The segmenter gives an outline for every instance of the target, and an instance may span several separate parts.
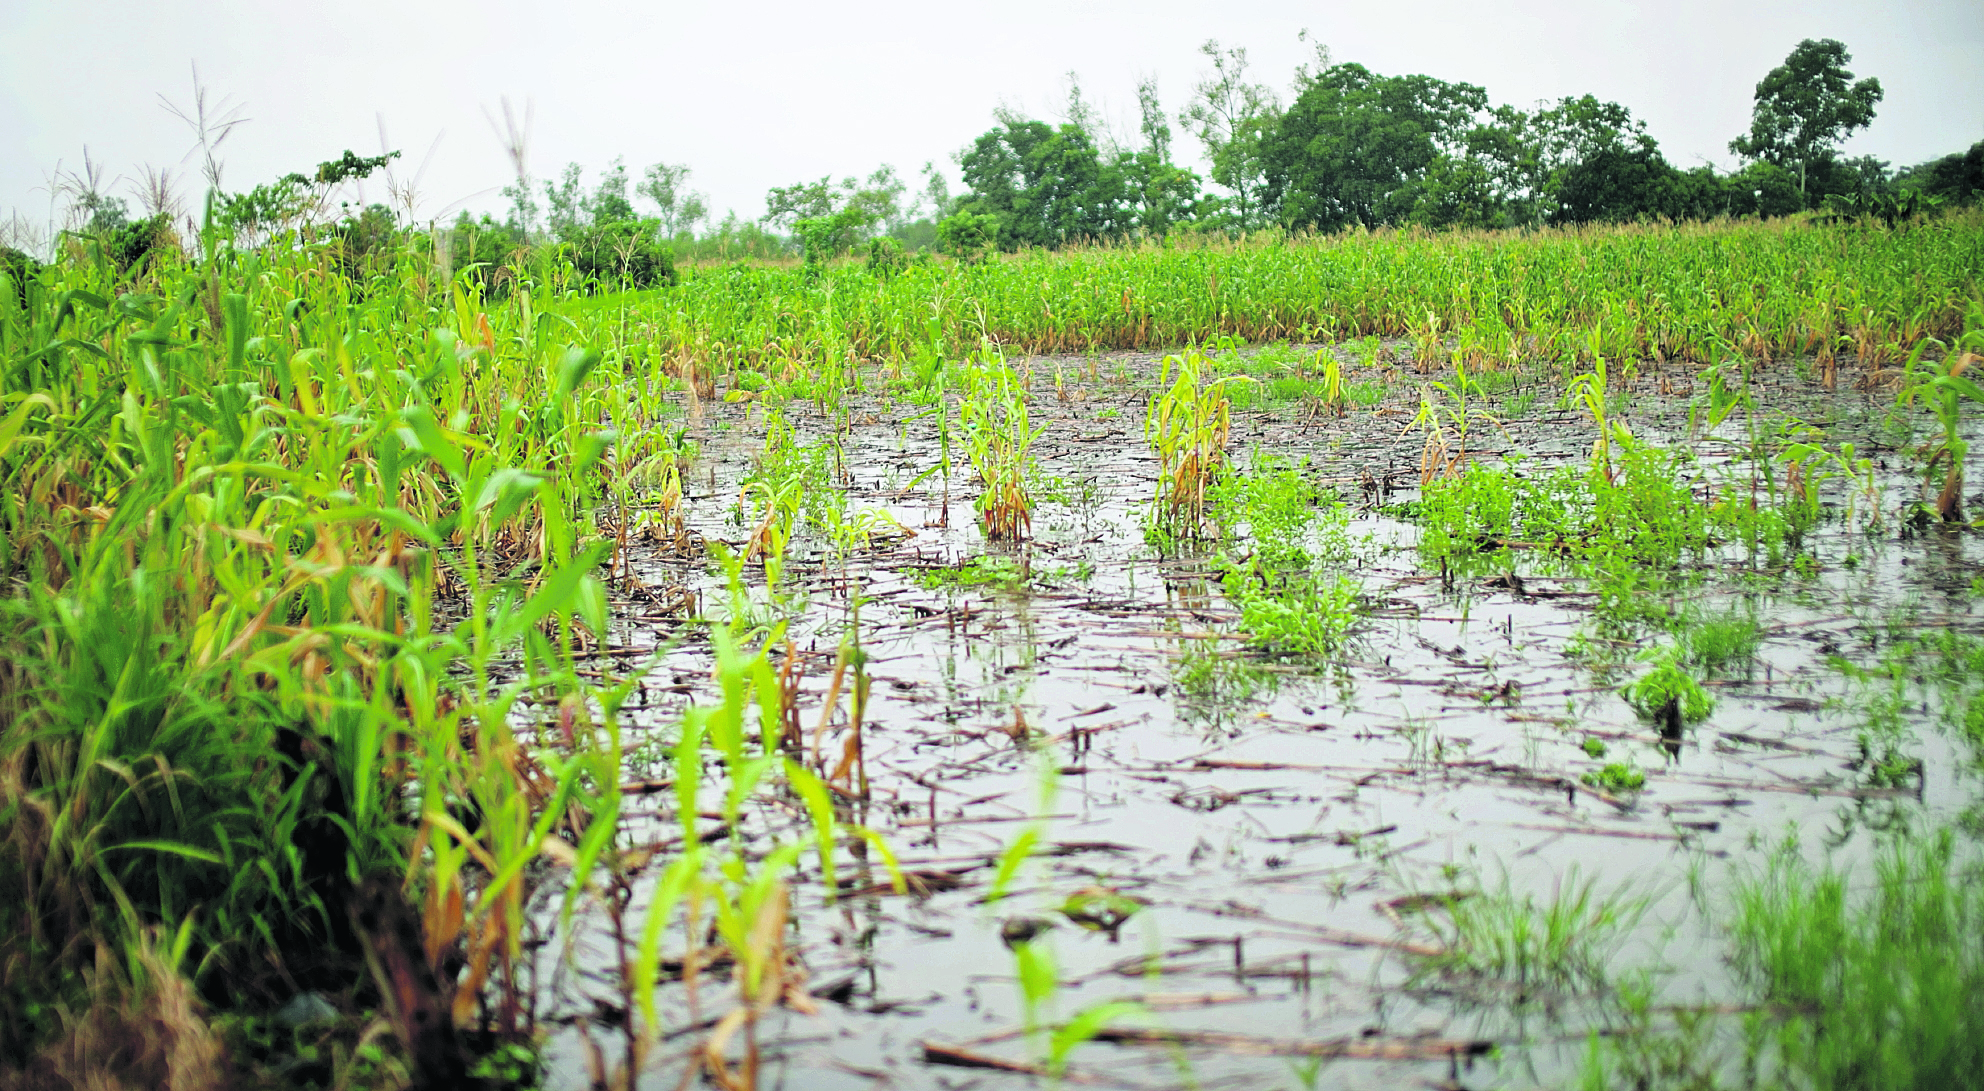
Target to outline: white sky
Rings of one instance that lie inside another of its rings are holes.
[[[93,5],[11,0],[0,6],[0,207],[46,223],[53,171],[79,167],[84,148],[112,174],[135,180],[144,165],[176,168],[190,193],[199,181],[188,130],[159,106],[158,95],[189,103],[193,62],[213,94],[242,103],[250,120],[224,145],[224,188],[237,191],[352,150],[377,154],[382,119],[407,175],[419,170],[424,217],[500,208],[510,168],[488,120],[504,98],[534,107],[530,167],[540,179],[577,160],[591,180],[617,154],[636,172],[655,160],[689,164],[715,210],[760,216],[767,187],[894,164],[912,185],[923,162],[936,159],[957,183],[953,154],[990,126],[1001,102],[1051,120],[1060,114],[1071,69],[1124,133],[1135,135],[1135,82],[1153,74],[1174,117],[1206,65],[1196,47],[1208,37],[1249,48],[1255,78],[1284,92],[1308,49],[1295,36],[1305,26],[1343,62],[1484,85],[1494,101],[1521,104],[1585,92],[1623,103],[1646,122],[1674,164],[1734,166],[1725,142],[1747,129],[1753,85],[1802,38],[1839,37],[1852,50],[1855,75],[1879,77],[1887,93],[1875,122],[1845,149],[1906,164],[1965,148],[1984,134],[1984,5],[1974,0],[1815,0],[1477,3],[1472,0],[1174,3],[1156,0],[731,4],[348,1],[333,5],[202,0],[101,0]],[[1174,123],[1181,160],[1199,149]]]

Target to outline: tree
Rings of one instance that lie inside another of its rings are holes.
[[[1423,75],[1384,77],[1352,62],[1331,67],[1313,78],[1261,145],[1262,200],[1289,229],[1308,226],[1329,230],[1355,225],[1373,226],[1406,222],[1413,212],[1428,174],[1442,155],[1465,155],[1467,140],[1487,106],[1486,90],[1472,84],[1451,84]]]
[[[577,163],[568,163],[557,183],[544,182],[547,206],[547,228],[556,239],[568,239],[585,225],[586,213],[581,185],[581,169]]]
[[[1136,224],[1135,203],[1125,165],[1132,157],[1124,152],[1105,160],[1088,132],[1081,125],[1066,122],[1058,127],[1010,113],[1000,113],[1001,126],[982,135],[959,157],[965,179],[974,194],[962,205],[965,210],[997,217],[999,247],[1009,250],[1032,246],[1053,248],[1084,239],[1119,238],[1129,233]]]
[[[1979,141],[1962,153],[1955,153],[1903,170],[1897,174],[1895,181],[1904,190],[1920,191],[1925,197],[1952,203],[1970,203],[1984,196],[1984,141]]]
[[[1279,102],[1270,88],[1246,81],[1248,62],[1245,48],[1221,49],[1216,40],[1207,40],[1200,49],[1213,63],[1213,71],[1194,88],[1194,98],[1179,118],[1202,142],[1211,163],[1211,180],[1233,192],[1235,209],[1242,230],[1252,226],[1259,218],[1261,207],[1260,196],[1264,165],[1263,146],[1279,114]]]
[[[657,206],[663,236],[672,238],[682,231],[694,232],[695,224],[708,217],[707,199],[703,194],[687,192],[686,183],[691,172],[688,166],[657,163],[648,167],[635,189],[637,194],[646,198]]]
[[[1870,124],[1884,93],[1877,79],[1854,80],[1846,65],[1852,58],[1843,43],[1833,39],[1805,39],[1756,86],[1751,132],[1730,141],[1729,150],[1751,162],[1763,162],[1796,173],[1800,198],[1809,206],[1815,201],[1806,184],[1815,164],[1828,162],[1847,135]]]
[[[850,176],[835,184],[830,176],[767,191],[767,211],[761,222],[789,231],[797,238],[808,263],[842,255],[871,236],[877,224],[893,229],[901,226],[903,218],[902,197],[907,189],[892,166],[885,165],[870,174],[865,184]]]
[[[634,221],[636,216],[629,194],[629,178],[622,158],[616,156],[585,204],[591,223],[599,225]]]

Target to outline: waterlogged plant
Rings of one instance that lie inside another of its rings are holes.
[[[1613,794],[1639,791],[1645,786],[1646,776],[1634,766],[1622,763],[1610,763],[1595,771],[1589,771],[1581,775],[1580,781],[1585,784]]]
[[[1626,423],[1612,419],[1609,406],[1609,387],[1607,362],[1604,356],[1595,354],[1591,369],[1572,378],[1564,398],[1565,406],[1577,405],[1585,409],[1595,425],[1598,434],[1593,445],[1590,461],[1593,474],[1604,478],[1609,482],[1613,480],[1613,451],[1619,447],[1631,448],[1635,441]]]
[[[1965,374],[1984,352],[1984,300],[1971,302],[1967,312],[1965,332],[1936,365],[1924,362],[1925,351],[1932,342],[1924,341],[1907,358],[1901,404],[1908,405],[1919,399],[1930,408],[1942,430],[1941,440],[1924,450],[1923,474],[1925,491],[1934,494],[1929,507],[1938,518],[1948,521],[1961,519],[1963,469],[1969,446],[1961,434],[1964,402],[1984,403],[1984,390]]]
[[[1253,556],[1272,569],[1348,564],[1358,548],[1348,533],[1349,511],[1343,504],[1324,497],[1323,492],[1294,466],[1282,460],[1258,456],[1249,472],[1226,471],[1208,491],[1209,514],[1225,535],[1234,536],[1243,528]]]
[[[1761,1054],[1801,1086],[1915,1089],[1977,1088],[1984,1077],[1984,1008],[1976,1000],[1984,991],[1984,868],[1945,831],[1880,850],[1870,890],[1865,867],[1813,869],[1792,844],[1779,851],[1763,871],[1746,879],[1737,893],[1732,927],[1736,968],[1766,1005],[1761,1018],[1745,1025],[1748,1050]]]
[[[1020,541],[1029,535],[1033,502],[1027,486],[1032,466],[1029,449],[1045,428],[1030,425],[1025,387],[998,352],[987,345],[975,362],[964,369],[965,387],[957,409],[967,455],[983,487],[976,505],[986,538],[996,541]]]
[[[1477,383],[1469,378],[1465,361],[1456,358],[1454,382],[1450,383],[1435,381],[1422,388],[1419,411],[1401,432],[1401,436],[1423,430],[1425,437],[1421,459],[1421,484],[1425,485],[1438,477],[1454,478],[1468,462],[1467,447],[1471,426],[1478,421],[1500,428],[1500,422],[1473,403],[1484,396]]]
[[[1671,648],[1648,654],[1655,666],[1624,690],[1622,696],[1642,717],[1676,728],[1703,722],[1713,713],[1715,701],[1705,688],[1686,671]]]
[[[1763,635],[1755,611],[1738,608],[1720,612],[1692,610],[1685,613],[1676,634],[1681,661],[1711,676],[1738,667],[1746,667],[1754,658],[1762,643]]]
[[[1459,897],[1450,896],[1433,899],[1439,909],[1425,918],[1443,948],[1439,955],[1421,956],[1416,974],[1500,984],[1511,991],[1501,995],[1519,1005],[1550,999],[1551,994],[1592,992],[1607,987],[1619,944],[1645,914],[1651,899],[1625,885],[1601,892],[1596,877],[1583,877],[1573,865],[1547,897],[1517,891],[1506,874],[1497,888]]]
[[[1225,447],[1230,431],[1231,402],[1226,390],[1233,384],[1254,382],[1250,377],[1235,375],[1206,380],[1213,364],[1206,356],[1195,349],[1180,355],[1165,356],[1160,365],[1156,394],[1150,402],[1145,423],[1145,438],[1160,459],[1155,507],[1157,524],[1175,537],[1204,538],[1213,530],[1206,519],[1208,492],[1225,462]]]
[[[1239,626],[1251,645],[1274,654],[1321,658],[1339,652],[1361,619],[1362,584],[1351,576],[1302,572],[1293,574],[1265,570],[1257,558],[1243,564],[1227,562],[1223,565],[1222,588],[1241,611]]]

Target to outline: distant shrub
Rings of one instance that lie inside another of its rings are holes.
[[[571,262],[575,271],[586,277],[635,289],[674,285],[678,280],[671,252],[656,237],[656,225],[650,221],[620,221],[585,227],[574,232],[571,241],[559,245],[559,253]]]
[[[908,255],[899,239],[888,236],[879,236],[869,241],[867,255],[867,269],[879,279],[887,279],[909,267]]]
[[[456,275],[466,275],[470,283],[481,288],[485,298],[502,298],[514,288],[516,262],[529,256],[530,246],[522,233],[511,226],[494,220],[486,214],[478,221],[463,212],[448,232],[446,245],[451,268]]]
[[[337,264],[341,273],[355,284],[361,284],[372,275],[390,268],[398,253],[401,236],[395,217],[386,206],[373,203],[356,216],[348,217],[332,229]]]
[[[169,215],[160,213],[143,219],[124,223],[93,234],[94,241],[101,246],[103,255],[120,275],[144,268],[160,254],[178,251],[178,237],[171,227]]]
[[[964,264],[975,264],[985,259],[997,240],[998,220],[995,215],[964,210],[947,217],[937,225],[938,248]]]

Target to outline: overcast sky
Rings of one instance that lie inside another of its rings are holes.
[[[1283,92],[1310,49],[1296,38],[1304,27],[1336,55],[1386,74],[1418,73],[1484,85],[1493,101],[1523,105],[1585,92],[1624,104],[1643,120],[1676,166],[1734,166],[1725,143],[1747,128],[1754,84],[1802,38],[1838,37],[1851,49],[1856,76],[1878,76],[1886,92],[1875,122],[1845,148],[1908,165],[1984,138],[1984,4],[1974,0],[1810,0],[1615,2],[1382,2],[1002,0],[998,3],[529,4],[358,0],[326,5],[170,0],[101,0],[91,5],[11,0],[0,6],[0,207],[46,222],[52,174],[80,166],[84,149],[112,175],[134,180],[145,166],[175,168],[189,193],[199,182],[189,132],[158,100],[190,104],[194,62],[212,97],[239,103],[249,120],[224,145],[224,188],[235,192],[351,150],[376,155],[382,122],[405,176],[419,175],[423,217],[500,208],[510,168],[489,120],[507,99],[532,108],[530,167],[541,178],[576,160],[591,179],[617,154],[636,172],[656,160],[687,164],[715,210],[760,216],[767,187],[894,164],[909,179],[930,159],[958,178],[952,155],[989,127],[1001,103],[1050,120],[1063,113],[1070,70],[1122,131],[1135,134],[1135,83],[1153,75],[1174,118],[1207,66],[1197,47],[1208,38],[1248,48],[1255,78]],[[1179,131],[1181,155],[1200,150]]]

